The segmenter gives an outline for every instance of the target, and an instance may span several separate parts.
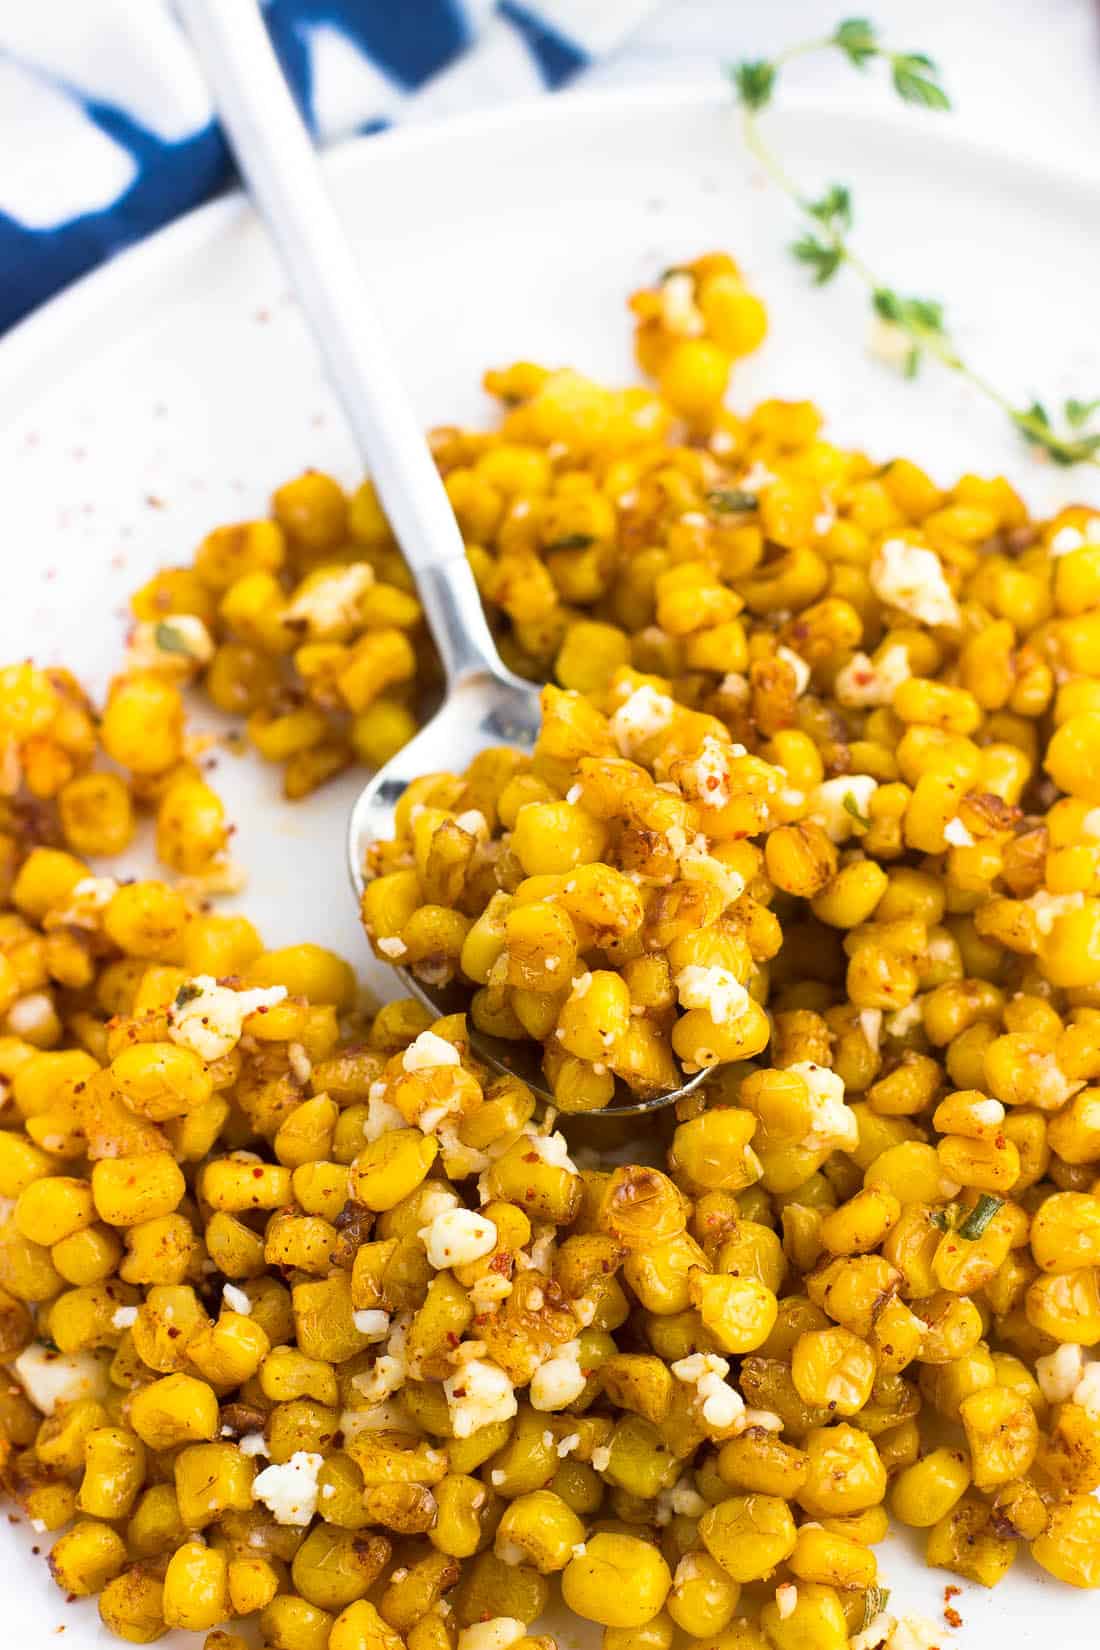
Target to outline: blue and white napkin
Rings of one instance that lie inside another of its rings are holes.
[[[214,194],[231,179],[231,169],[202,78],[168,0],[5,0],[0,5],[0,332],[88,269]],[[280,58],[319,142],[409,119],[430,119],[556,88],[621,42],[656,0],[265,0],[265,15]]]

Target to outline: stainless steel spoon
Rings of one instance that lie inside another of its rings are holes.
[[[366,292],[362,275],[323,182],[315,151],[280,68],[256,0],[177,0],[178,10],[208,78],[220,121],[257,210],[270,231],[405,558],[416,578],[419,596],[443,663],[447,687],[443,706],[419,734],[380,770],[363,790],[350,815],[348,863],[357,895],[362,893],[367,848],[393,834],[395,804],[411,780],[429,772],[463,770],[479,751],[498,744],[531,750],[539,727],[539,692],[505,668],[493,642],[454,513]],[[518,1075],[551,1104],[534,1045],[508,1042],[472,1031],[475,1052],[492,1068]],[[410,970],[397,969],[406,988],[437,1015],[467,1008],[468,995],[457,985],[431,992]],[[583,1115],[589,1118],[630,1116],[666,1106],[697,1087],[707,1074],[701,1071],[676,1090]]]

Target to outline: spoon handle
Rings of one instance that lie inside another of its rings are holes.
[[[256,0],[178,0],[178,11],[205,72],[221,124],[257,210],[270,231],[398,541],[417,582],[420,597],[450,683],[479,671],[506,676],[490,633],[454,514],[385,338],[384,325],[370,303],[359,268],[322,177],[317,155],[277,60]]]

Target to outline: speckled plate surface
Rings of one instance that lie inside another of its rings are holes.
[[[351,144],[329,156],[328,173],[425,421],[485,421],[491,410],[478,386],[484,365],[524,356],[625,381],[633,377],[624,294],[669,263],[714,246],[732,249],[772,310],[772,340],[734,380],[735,406],[769,395],[814,397],[828,413],[831,433],[884,459],[905,452],[946,478],[970,469],[1008,472],[1036,506],[1080,498],[1100,504],[1100,480],[1032,462],[998,415],[935,370],[917,386],[900,382],[868,356],[865,298],[850,286],[812,292],[782,250],[793,230],[787,206],[766,186],[742,148],[735,112],[710,90],[563,98],[441,128],[407,131]],[[69,664],[101,687],[119,658],[127,593],[158,566],[186,559],[208,526],[262,510],[272,486],[309,464],[355,480],[355,456],[266,239],[244,203],[233,197],[196,213],[77,287],[0,343],[0,472],[3,476],[1,654]],[[1095,325],[1097,195],[1085,180],[958,139],[947,121],[870,116],[823,103],[792,103],[774,117],[773,133],[809,187],[840,179],[854,184],[868,251],[897,288],[944,299],[969,356],[1020,398],[1090,396],[1100,384],[1100,334]],[[217,776],[238,827],[236,850],[252,874],[243,902],[271,944],[318,938],[358,960],[376,989],[388,984],[362,946],[344,871],[343,830],[356,779],[336,783],[302,809],[282,803],[275,771],[222,755]],[[965,1625],[941,1634],[942,1650],[1070,1650],[1096,1638],[1096,1603],[1054,1583],[1023,1558],[994,1595],[967,1584],[955,1602]],[[9,1641],[20,1650],[114,1645],[90,1603],[66,1604],[30,1548],[49,1544],[16,1521],[0,1530],[0,1576]],[[879,1553],[897,1610],[918,1609],[940,1624],[946,1575],[918,1564],[915,1543],[896,1537]],[[596,1650],[597,1629],[563,1628],[562,1650]],[[177,1634],[161,1643],[197,1646],[196,1635]]]

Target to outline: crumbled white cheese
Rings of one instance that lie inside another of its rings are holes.
[[[879,1650],[886,1645],[897,1624],[895,1617],[883,1611],[878,1613],[867,1626],[850,1638],[847,1650]]]
[[[19,1037],[31,1040],[39,1033],[44,1033],[52,1026],[58,1024],[52,996],[47,991],[36,991],[22,996],[13,1003],[7,1012],[7,1028],[9,1032]],[[51,1149],[50,1141],[41,1141],[47,1150]]]
[[[575,1176],[579,1172],[568,1152],[568,1146],[564,1136],[559,1132],[544,1134],[527,1132],[525,1137],[527,1141],[527,1149],[535,1152],[543,1163],[552,1166],[562,1168]]]
[[[529,1388],[529,1397],[533,1408],[541,1413],[561,1410],[581,1396],[586,1386],[586,1377],[579,1364],[580,1342],[575,1340],[559,1346],[552,1357],[539,1366],[532,1377]]]
[[[476,1623],[460,1631],[457,1642],[457,1650],[506,1650],[520,1639],[527,1637],[527,1625],[517,1618],[501,1616]]]
[[[102,912],[118,890],[119,884],[115,878],[107,876],[100,877],[90,876],[82,879],[70,890],[66,907],[62,910],[48,912],[44,926],[72,926],[94,931],[99,927]]]
[[[694,1353],[672,1364],[671,1372],[676,1379],[696,1388],[696,1398],[703,1421],[710,1427],[720,1431],[727,1430],[743,1418],[745,1408],[743,1398],[725,1379],[729,1372],[729,1361],[719,1355],[708,1353]]]
[[[1081,1345],[1065,1343],[1058,1346],[1055,1351],[1036,1360],[1036,1377],[1043,1396],[1051,1403],[1064,1403],[1072,1398],[1085,1370],[1085,1356]]]
[[[944,1639],[943,1629],[923,1616],[906,1615],[895,1622],[886,1645],[886,1650],[940,1650]]]
[[[675,702],[668,696],[660,693],[648,683],[635,689],[610,719],[610,732],[623,756],[632,757],[637,747],[650,738],[658,736],[666,730],[675,712]]]
[[[727,905],[732,904],[743,895],[746,886],[743,875],[708,852],[705,836],[698,835],[679,857],[680,876],[687,881],[711,882],[718,887]]]
[[[487,821],[483,813],[477,809],[469,809],[456,815],[454,821],[457,826],[467,834],[473,836],[480,842],[486,842],[489,837],[489,830]]]
[[[777,480],[777,476],[766,467],[761,461],[757,460],[750,468],[738,481],[736,485],[739,490],[751,493],[758,493],[764,488],[771,485]]]
[[[368,1113],[363,1125],[363,1135],[368,1142],[372,1142],[391,1130],[407,1127],[406,1120],[401,1111],[386,1100],[387,1084],[380,1080],[372,1084],[368,1092]]]
[[[292,1073],[296,1081],[303,1085],[309,1082],[312,1075],[312,1063],[306,1050],[300,1042],[292,1041],[287,1044],[287,1058]]]
[[[1053,535],[1048,546],[1048,551],[1051,557],[1057,558],[1084,548],[1087,542],[1083,533],[1078,529],[1072,526],[1065,526]]]
[[[607,1469],[611,1456],[610,1446],[598,1446],[591,1451],[590,1461],[594,1470],[601,1474]]]
[[[253,1480],[254,1499],[264,1502],[280,1525],[307,1525],[315,1514],[318,1492],[318,1476],[324,1465],[324,1456],[313,1452],[295,1451],[288,1462],[269,1466]]]
[[[106,1365],[88,1352],[65,1354],[53,1351],[39,1342],[32,1342],[14,1361],[11,1367],[31,1401],[42,1414],[50,1417],[59,1403],[71,1403],[81,1398],[105,1398],[110,1388]]]
[[[744,1016],[750,1005],[749,993],[728,968],[693,964],[685,967],[674,978],[681,1006],[687,1009],[704,1009],[716,1024],[733,1024]]]
[[[1087,836],[1094,838],[1100,838],[1100,808],[1092,808],[1085,815],[1081,824],[1082,832]]]
[[[809,1151],[835,1150],[854,1150],[858,1144],[858,1128],[856,1115],[844,1102],[844,1081],[836,1072],[810,1061],[793,1062],[787,1069],[802,1078],[808,1088],[812,1110],[811,1128],[800,1144]]]
[[[1005,1108],[1001,1102],[992,1098],[982,1098],[971,1105],[970,1111],[974,1119],[983,1126],[993,1127],[1002,1124],[1005,1118]]]
[[[704,807],[722,808],[730,802],[730,758],[737,753],[744,754],[743,748],[727,746],[714,736],[709,734],[704,737],[701,749],[693,759],[682,764],[682,773],[688,790]]]
[[[663,280],[660,287],[660,308],[661,320],[664,330],[682,337],[700,337],[706,328],[704,318],[695,301],[695,278],[688,271],[672,270]]]
[[[419,1218],[429,1225],[441,1214],[459,1207],[459,1198],[451,1188],[438,1182],[428,1181],[423,1183],[420,1189],[417,1207]]]
[[[254,1432],[243,1435],[239,1440],[237,1447],[244,1456],[255,1458],[268,1455],[265,1438],[262,1432]]]
[[[872,776],[855,774],[842,776],[824,781],[810,791],[807,800],[809,818],[821,824],[832,842],[839,844],[846,842],[856,830],[861,820],[866,820],[871,800],[878,788],[878,783]]]
[[[580,802],[583,795],[583,786],[578,783],[570,787],[566,794],[566,800],[571,806],[575,806]]]
[[[784,646],[776,648],[776,657],[787,663],[793,671],[795,676],[795,689],[796,697],[800,697],[804,694],[810,683],[812,673],[811,668],[803,658],[796,652]]]
[[[859,1012],[859,1022],[862,1033],[867,1043],[874,1051],[878,1052],[882,1028],[883,1014],[882,1009],[864,1009]]]
[[[137,1306],[121,1306],[113,1313],[111,1321],[113,1328],[123,1330],[131,1328],[137,1320],[138,1310]]]
[[[366,1308],[353,1311],[353,1323],[357,1332],[365,1337],[371,1342],[378,1342],[387,1338],[390,1327],[390,1316],[384,1310]]]
[[[662,1526],[668,1524],[675,1515],[698,1519],[706,1510],[706,1501],[695,1489],[689,1477],[683,1476],[670,1488],[658,1491],[655,1521]],[[694,1566],[695,1555],[687,1555],[677,1568],[674,1580],[678,1584],[693,1577],[683,1569],[685,1565]]]
[[[223,1287],[222,1294],[224,1305],[231,1311],[240,1315],[249,1316],[252,1311],[252,1303],[246,1292],[230,1283],[226,1283]]]
[[[407,1073],[460,1064],[459,1052],[454,1045],[429,1030],[420,1033],[404,1052],[401,1065]]]
[[[863,651],[855,653],[849,663],[838,672],[834,682],[834,691],[839,702],[846,706],[856,708],[891,705],[898,687],[911,676],[907,649],[902,644],[893,644],[884,650],[876,665]]]
[[[1052,894],[1044,890],[1040,890],[1023,902],[1034,912],[1036,925],[1040,933],[1045,937],[1050,934],[1057,919],[1068,912],[1083,907],[1084,896],[1081,892],[1059,895]]]
[[[922,1022],[923,1014],[922,997],[915,997],[910,1003],[890,1016],[885,1022],[885,1028],[889,1035],[896,1037],[904,1036]]]
[[[190,1049],[205,1061],[215,1061],[229,1052],[240,1040],[244,1018],[257,1010],[269,1008],[283,1001],[288,993],[283,985],[239,991],[220,986],[213,977],[203,975],[190,979],[168,1011],[168,1033],[172,1041]]]
[[[455,1438],[465,1438],[486,1425],[510,1419],[517,1413],[518,1406],[512,1382],[502,1368],[490,1362],[476,1359],[468,1362],[443,1384]]]
[[[775,1413],[765,1410],[746,1407],[743,1417],[745,1429],[760,1429],[768,1432],[779,1433],[783,1432],[783,1422],[780,1416]]]
[[[407,954],[407,947],[402,939],[398,936],[387,936],[376,939],[375,944],[377,950],[391,960],[399,960]]]
[[[975,845],[975,839],[960,817],[955,816],[949,820],[944,828],[944,839],[951,847],[970,847]]]
[[[282,617],[291,622],[305,622],[311,635],[327,635],[336,630],[352,628],[357,622],[362,598],[375,582],[374,570],[367,562],[355,562],[341,568],[323,572],[301,585],[285,609]]]
[[[419,1236],[425,1245],[430,1264],[438,1270],[468,1264],[490,1254],[496,1246],[498,1233],[494,1223],[482,1215],[461,1207],[455,1207],[437,1214],[430,1224],[420,1229]]]
[[[458,1134],[458,1123],[446,1116],[435,1130],[439,1141],[443,1166],[448,1177],[453,1181],[472,1175],[482,1175],[491,1167],[491,1160],[487,1153],[465,1144]],[[420,1120],[420,1127],[425,1128],[425,1113]],[[481,1202],[488,1201],[488,1195],[480,1197]],[[479,1180],[479,1197],[483,1189]]]
[[[566,1459],[581,1443],[580,1433],[574,1432],[565,1436],[558,1442],[556,1450],[559,1459]]]
[[[1092,1421],[1100,1421],[1100,1360],[1088,1364],[1073,1391],[1073,1402],[1085,1409]]]
[[[873,559],[870,571],[870,585],[881,600],[929,626],[958,626],[961,621],[958,605],[947,583],[939,556],[933,550],[899,539],[884,541]]]
[[[195,614],[172,614],[156,620],[138,621],[128,637],[125,660],[128,672],[153,672],[186,676],[193,668],[206,665],[214,654],[214,642],[204,621]]]
[[[777,1586],[775,1593],[775,1600],[777,1612],[780,1620],[785,1620],[794,1613],[797,1606],[798,1596],[797,1587],[789,1582]]]

